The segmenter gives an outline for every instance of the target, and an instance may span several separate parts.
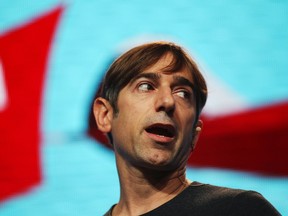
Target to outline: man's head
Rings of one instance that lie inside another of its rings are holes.
[[[110,67],[107,72],[103,82],[101,92],[101,96],[109,101],[113,108],[116,115],[118,111],[117,101],[119,92],[135,77],[146,69],[155,64],[161,58],[168,53],[172,54],[173,60],[169,66],[164,69],[168,72],[174,72],[184,68],[189,70],[193,78],[194,89],[193,90],[195,95],[196,101],[196,106],[197,120],[206,102],[207,96],[207,88],[205,80],[199,70],[196,64],[190,56],[179,46],[173,43],[167,42],[155,42],[141,45],[131,49],[118,58],[114,62]]]
[[[207,90],[205,81],[198,69],[195,63],[182,48],[172,43],[157,42],[142,45],[134,48],[125,53],[121,56],[112,64],[107,73],[102,86],[102,97],[97,98],[94,103],[94,111],[95,117],[99,130],[109,135],[109,139],[113,144],[116,156],[120,160],[133,164],[134,166],[155,168],[155,167],[167,170],[183,167],[186,163],[191,151],[194,147],[199,135],[196,127],[202,128],[202,123],[199,119],[200,113],[206,101],[207,95]]]

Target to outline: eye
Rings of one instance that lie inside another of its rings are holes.
[[[154,88],[151,84],[147,83],[142,83],[138,86],[138,90],[145,92],[149,91],[154,90]]]
[[[184,99],[185,99],[189,100],[191,97],[191,93],[189,91],[185,90],[179,90],[175,92],[176,95]]]

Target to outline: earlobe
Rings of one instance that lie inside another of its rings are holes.
[[[109,102],[106,99],[99,97],[95,99],[93,107],[93,111],[96,123],[99,130],[104,133],[108,133],[111,132],[111,123],[113,116],[113,109]]]
[[[194,132],[192,143],[192,152],[195,148],[197,143],[201,132],[203,127],[203,122],[200,120],[198,120],[198,121],[195,128],[194,129],[193,134]]]

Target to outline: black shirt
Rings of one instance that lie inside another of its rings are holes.
[[[244,216],[254,215],[268,216],[281,215],[262,195],[256,192],[215,186],[207,184],[202,184],[198,182],[194,182],[178,195],[169,201],[158,207],[142,215],[143,216],[217,216]],[[114,205],[111,208],[104,216],[111,216]]]

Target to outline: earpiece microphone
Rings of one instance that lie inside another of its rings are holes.
[[[196,132],[200,132],[202,130],[201,127],[196,127],[195,131],[196,129]]]

